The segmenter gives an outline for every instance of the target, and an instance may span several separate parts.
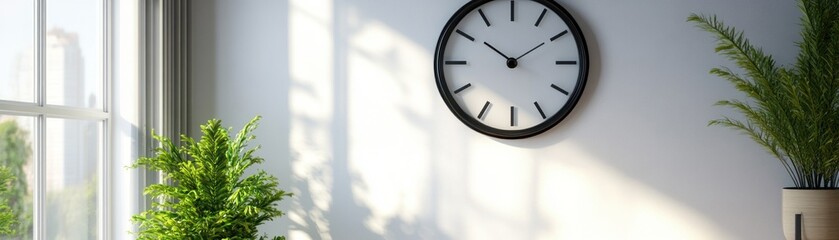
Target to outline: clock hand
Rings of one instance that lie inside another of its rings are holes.
[[[506,55],[502,53],[494,47],[488,43],[486,42],[482,42],[496,52],[502,56],[506,59],[512,59],[506,56]]]
[[[517,60],[523,57],[533,51],[545,44],[544,42],[540,44],[523,54],[517,58],[515,59]]]

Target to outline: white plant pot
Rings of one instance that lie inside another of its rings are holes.
[[[801,226],[802,240],[839,240],[839,189],[805,189],[785,188],[782,193],[782,218],[784,234],[787,240],[796,240],[795,236],[796,230],[796,214],[801,214]]]

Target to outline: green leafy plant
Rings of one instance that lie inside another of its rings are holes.
[[[245,170],[252,165],[263,162],[262,158],[252,155],[258,148],[245,149],[249,141],[255,138],[251,133],[255,128],[260,117],[257,116],[245,125],[233,140],[229,137],[229,129],[222,128],[220,120],[214,119],[200,127],[203,135],[198,142],[186,136],[181,135],[181,147],[176,147],[173,142],[164,137],[153,135],[163,145],[156,149],[156,156],[140,158],[132,167],[143,167],[149,170],[160,171],[171,184],[154,184],[147,187],[143,193],[160,201],[152,204],[152,209],[133,216],[132,220],[140,225],[137,239],[267,239],[267,236],[258,236],[257,226],[285,214],[277,208],[276,203],[292,195],[277,188],[279,180],[261,170],[251,176],[243,177]],[[284,237],[275,237],[272,239],[284,239]]]
[[[0,164],[8,173],[11,177],[11,182],[1,181],[9,185],[4,185],[7,189],[0,194],[0,196],[7,205],[8,209],[15,217],[14,231],[7,233],[0,232],[0,239],[10,238],[15,239],[19,238],[24,239],[32,238],[32,201],[31,196],[27,196],[28,188],[27,178],[24,167],[31,156],[31,148],[27,140],[28,133],[20,127],[17,121],[11,120],[0,122]]]
[[[0,219],[0,234],[9,235],[15,234],[16,230],[17,220],[18,220],[16,215],[8,204],[8,200],[5,196],[10,190],[10,186],[14,178],[14,177],[10,171],[4,167],[0,167],[0,197]]]
[[[801,19],[801,41],[797,43],[799,50],[796,63],[788,67],[778,66],[771,56],[756,48],[744,37],[744,33],[726,25],[713,16],[690,15],[687,20],[715,35],[717,41],[716,52],[734,62],[745,74],[739,73],[725,67],[713,68],[710,73],[727,80],[747,96],[748,100],[721,100],[716,104],[732,108],[745,115],[745,122],[728,117],[711,121],[710,125],[726,126],[742,131],[780,160],[793,181],[796,188],[839,188],[839,0],[799,0],[798,5],[803,15]]]

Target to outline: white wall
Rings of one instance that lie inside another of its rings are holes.
[[[793,0],[621,1],[560,1],[577,19],[585,33],[593,61],[589,82],[580,103],[568,118],[548,132],[526,140],[499,140],[480,135],[461,124],[446,108],[435,87],[432,64],[435,43],[445,22],[465,1],[360,0],[216,1],[193,1],[192,17],[193,129],[211,117],[223,118],[225,125],[239,127],[256,114],[264,115],[256,140],[265,148],[258,153],[269,161],[262,166],[282,179],[282,187],[297,194],[282,205],[290,214],[261,228],[268,233],[287,235],[293,239],[781,239],[780,189],[791,183],[779,164],[748,138],[729,129],[706,126],[707,121],[734,112],[712,105],[716,100],[743,96],[723,81],[707,74],[711,67],[731,64],[713,52],[713,39],[684,20],[691,12],[716,13],[728,23],[747,31],[747,36],[786,65],[795,59],[799,15]]]

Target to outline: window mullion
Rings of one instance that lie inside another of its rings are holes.
[[[35,37],[36,41],[35,48],[35,62],[36,90],[36,103],[42,107],[46,105],[46,76],[45,72],[46,52],[45,46],[46,36],[46,8],[45,4],[46,0],[37,0],[36,3]]]
[[[35,158],[36,173],[35,179],[36,185],[34,193],[35,197],[34,205],[33,230],[33,239],[37,239],[39,240],[46,239],[45,222],[46,182],[46,148],[45,144],[46,134],[46,119],[42,114],[36,118],[36,139],[35,143],[37,151]]]
[[[46,134],[46,120],[44,114],[39,114],[36,119],[36,124],[35,131],[37,135],[35,141],[37,151],[35,158],[36,161],[35,166],[36,171],[35,182],[36,182],[34,191],[35,199],[33,203],[33,238],[38,240],[45,239],[45,213],[46,191],[46,148],[45,144]],[[36,7],[35,18],[35,40],[36,38],[35,50],[36,102],[40,108],[46,105],[46,73],[45,69],[46,55],[45,43],[46,39],[46,8],[45,4],[46,0],[35,0]]]
[[[113,20],[112,0],[102,0],[102,13],[103,19],[102,23],[103,31],[103,68],[102,81],[103,109],[108,114],[108,118],[103,122],[102,137],[103,148],[101,153],[103,162],[99,166],[100,179],[99,185],[98,209],[99,239],[109,239],[111,235],[111,207],[110,192],[112,179],[110,173],[112,157],[112,137],[113,126],[112,117],[113,113],[112,104],[112,87],[111,83],[113,66],[112,49],[113,30],[112,26]]]

